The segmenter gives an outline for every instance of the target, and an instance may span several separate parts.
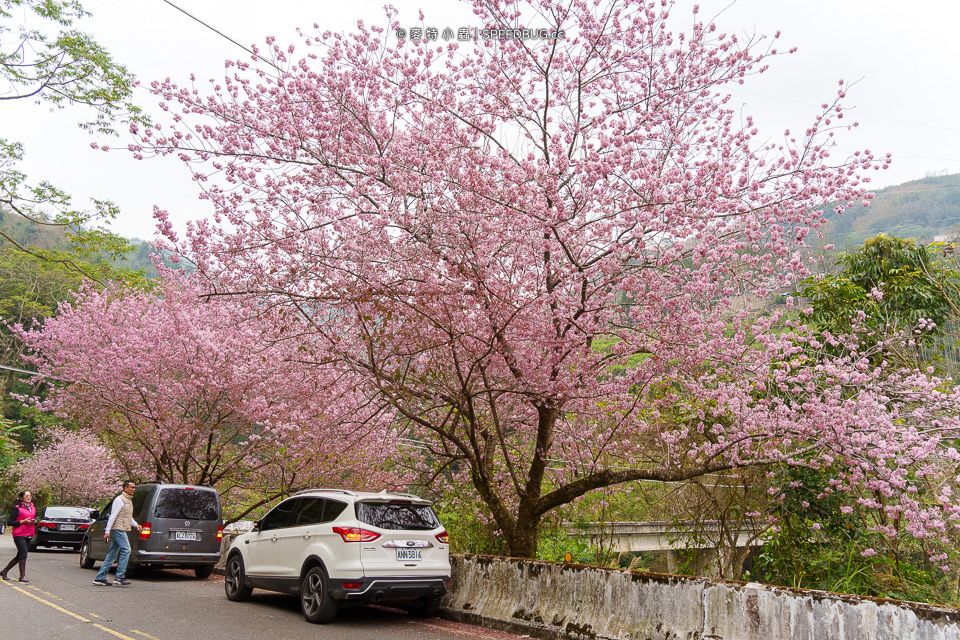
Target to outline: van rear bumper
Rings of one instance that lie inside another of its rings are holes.
[[[201,553],[168,552],[166,551],[156,552],[137,550],[130,558],[138,564],[167,564],[171,565],[180,564],[198,565],[215,564],[220,560],[221,556],[220,552]]]
[[[373,603],[382,602],[386,603],[415,601],[424,598],[440,598],[448,592],[450,583],[450,576],[407,578],[397,577],[357,578],[340,579],[328,578],[328,588],[331,598],[353,602]],[[344,583],[360,584],[358,588],[344,589]]]

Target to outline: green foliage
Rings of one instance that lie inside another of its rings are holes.
[[[74,22],[88,14],[77,0],[0,0],[0,79],[6,88],[0,100],[30,100],[57,110],[70,105],[84,105],[94,117],[78,124],[82,129],[103,134],[116,134],[115,125],[119,121],[135,127],[148,124],[148,120],[132,100],[135,78],[89,35],[72,28]],[[115,258],[130,250],[127,241],[107,229],[105,225],[118,214],[117,207],[108,201],[95,200],[91,210],[75,209],[67,192],[47,182],[29,184],[25,174],[16,168],[23,157],[22,144],[0,137],[0,205],[34,225],[59,227],[65,230],[79,256],[88,257],[99,253]],[[24,251],[31,251],[31,244],[19,244],[4,226],[0,226],[0,236]],[[29,22],[40,22],[44,28],[34,28],[18,22],[25,13]]]
[[[507,555],[507,546],[504,537],[496,535],[495,525],[481,519],[475,507],[465,503],[459,502],[445,501],[436,505],[436,509],[440,519],[450,536],[450,550],[455,553],[467,553],[501,555]]]
[[[957,306],[954,297],[960,290],[956,284],[960,276],[952,262],[938,259],[942,254],[939,248],[930,249],[911,240],[881,235],[866,241],[859,251],[841,258],[842,273],[807,280],[801,294],[811,301],[813,323],[835,334],[854,333],[858,327],[868,330],[863,337],[865,345],[886,341],[900,332],[911,331],[914,346],[926,345],[943,334],[948,320],[956,316]],[[924,325],[921,331],[915,331],[922,321],[933,321],[934,326]],[[874,295],[875,290],[883,295]]]
[[[0,416],[0,469],[4,469],[14,462],[19,459],[22,450],[22,446],[19,436],[24,428],[22,425],[16,425],[11,421]]]
[[[877,529],[882,525],[898,529],[906,523],[886,518],[881,512],[860,508],[856,495],[830,492],[830,481],[837,474],[798,467],[790,467],[776,480],[783,488],[770,512],[778,518],[778,528],[766,536],[753,564],[753,574],[749,578],[773,584],[870,596],[949,604],[956,603],[955,580],[951,582],[946,573],[929,562],[930,543],[884,535]]]

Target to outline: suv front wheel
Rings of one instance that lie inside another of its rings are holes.
[[[239,602],[248,600],[252,593],[253,589],[245,584],[245,573],[243,561],[239,553],[234,553],[228,560],[226,567],[224,584],[226,597],[230,600]]]
[[[309,569],[302,582],[300,595],[302,612],[307,621],[313,623],[321,623],[331,621],[337,612],[337,603],[329,594],[326,572],[320,566]]]

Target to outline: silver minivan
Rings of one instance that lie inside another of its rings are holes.
[[[208,577],[219,560],[222,535],[222,518],[219,496],[212,487],[204,486],[150,482],[138,484],[133,499],[134,519],[144,528],[138,533],[135,529],[129,533],[131,552],[126,575],[131,575],[139,566],[170,567],[193,569],[198,578]],[[84,568],[92,568],[106,557],[108,545],[103,538],[109,515],[111,500],[102,511],[95,511],[91,516],[95,518],[81,544],[80,565]]]

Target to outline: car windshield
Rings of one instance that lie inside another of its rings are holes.
[[[167,488],[160,491],[154,513],[157,518],[166,518],[192,520],[220,520],[216,493],[212,491],[181,488]]]
[[[377,502],[357,502],[356,506],[357,518],[362,522],[382,529],[395,530],[433,530],[441,526],[437,517],[429,505],[419,505],[406,502],[393,502],[389,503]]]
[[[49,518],[76,518],[89,519],[89,509],[77,507],[53,506],[45,508],[44,517]]]

